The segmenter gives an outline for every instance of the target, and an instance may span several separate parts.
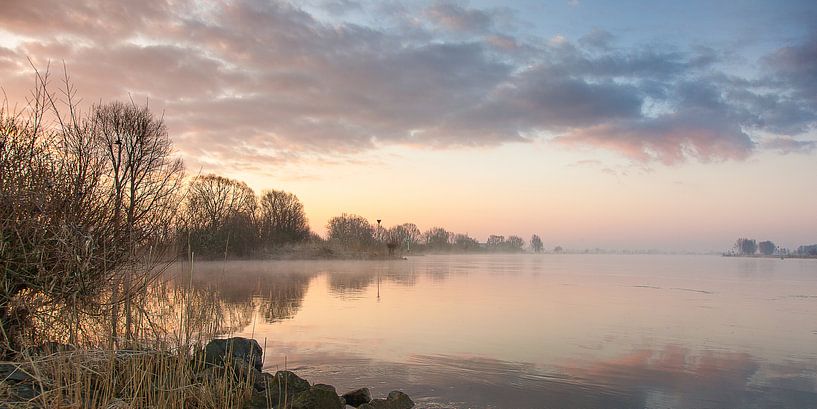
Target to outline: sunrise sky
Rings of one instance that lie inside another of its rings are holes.
[[[118,2],[102,0],[0,0],[0,83],[11,105],[22,105],[33,80],[31,64],[61,77],[63,61],[84,103],[132,98],[162,112],[189,173],[213,173],[244,180],[257,191],[273,188],[294,192],[303,201],[313,229],[322,234],[328,218],[346,212],[383,220],[385,226],[414,221],[422,230],[437,225],[484,240],[490,234],[541,235],[547,247],[688,250],[727,250],[738,236],[769,239],[788,247],[817,242],[817,129],[817,4],[812,1],[355,1],[169,0]]]

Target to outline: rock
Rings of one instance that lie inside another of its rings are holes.
[[[291,409],[343,409],[345,405],[342,399],[338,396],[334,387],[329,385],[317,384],[307,390],[299,393],[292,399]]]
[[[363,388],[355,390],[346,393],[342,396],[344,399],[346,404],[355,407],[357,407],[363,404],[368,403],[372,400],[370,390],[367,388]]]
[[[358,409],[410,409],[414,407],[414,402],[404,393],[400,391],[391,391],[386,399],[375,399],[358,407]]]
[[[25,383],[23,384],[18,384],[11,388],[11,395],[13,398],[13,400],[22,401],[30,401],[34,399],[40,395],[41,391],[38,385],[34,384]]]
[[[273,405],[277,403],[268,399],[267,395],[262,392],[257,392],[252,395],[250,399],[244,402],[242,409],[267,409],[273,407]]]
[[[275,374],[261,373],[259,377],[253,379],[253,385],[258,394],[263,396],[263,400],[257,399],[265,405],[267,401],[271,402],[276,408],[286,402],[288,407],[298,393],[306,391],[310,389],[309,382],[299,377],[291,371],[279,371]],[[262,407],[266,408],[266,406],[257,406]]]
[[[253,339],[234,337],[235,338],[211,340],[206,346],[204,353],[204,362],[210,365],[224,366],[226,361],[238,362],[243,362],[260,371],[262,368],[262,358],[263,352],[258,342]]]
[[[24,382],[32,382],[34,378],[18,366],[14,364],[10,363],[4,363],[0,365],[0,381],[17,383]]]
[[[309,382],[301,378],[294,373],[290,371],[277,371],[273,377],[273,381],[278,385],[296,393],[307,390],[310,388]]]

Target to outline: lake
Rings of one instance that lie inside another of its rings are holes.
[[[817,408],[817,260],[658,255],[528,255],[450,255],[410,257],[406,260],[362,261],[266,261],[196,262],[193,271],[193,286],[214,289],[230,310],[219,319],[234,319],[234,335],[256,338],[265,348],[265,369],[292,369],[311,382],[334,384],[340,392],[368,385],[376,398],[398,388],[408,393],[421,408]]]

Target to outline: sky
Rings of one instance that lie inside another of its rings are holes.
[[[161,114],[190,175],[215,173],[247,182],[254,190],[281,189],[295,193],[303,202],[313,230],[323,234],[328,219],[345,212],[382,220],[385,227],[411,221],[423,229],[439,226],[485,240],[489,234],[541,236],[547,247],[703,251],[729,249],[737,237],[768,239],[787,247],[817,242],[817,191],[814,187],[817,162],[817,5],[812,1],[478,1],[232,0],[167,0],[111,2],[102,0],[0,0],[0,84],[11,106],[22,106],[33,81],[33,68],[49,67],[57,86],[65,68],[84,104],[132,99]]]

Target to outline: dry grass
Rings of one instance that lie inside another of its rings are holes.
[[[46,355],[24,355],[15,365],[31,377],[26,383],[42,394],[27,400],[15,396],[15,388],[5,381],[0,388],[0,400],[12,407],[73,408],[169,408],[239,408],[251,397],[253,390],[253,380],[249,372],[204,369],[203,363],[196,362],[191,351],[186,349],[163,350],[159,349],[127,350],[117,351],[99,349],[89,350],[64,351]]]

